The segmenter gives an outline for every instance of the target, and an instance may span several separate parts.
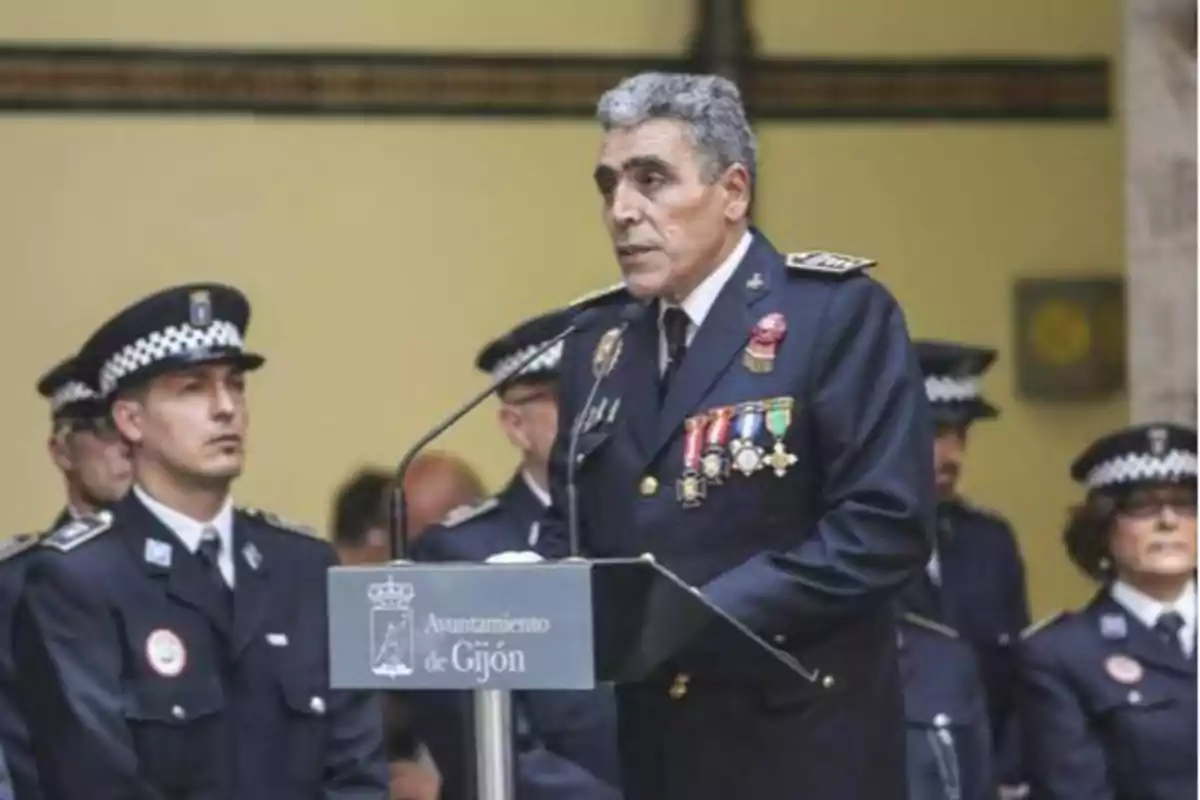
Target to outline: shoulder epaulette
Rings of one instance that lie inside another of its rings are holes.
[[[624,283],[619,283],[597,290],[588,293],[574,300],[568,304],[568,308],[581,308],[595,304],[607,299],[618,296],[620,294],[627,291],[626,287]]]
[[[1067,612],[1060,610],[1031,624],[1021,631],[1020,636],[1022,640],[1026,639],[1056,622],[1066,618]]]
[[[475,505],[461,505],[451,510],[439,523],[446,528],[454,527],[484,514],[498,507],[500,502],[493,496]]]
[[[37,545],[41,539],[41,535],[37,534],[19,534],[0,542],[0,562],[3,562],[31,549]]]
[[[311,527],[284,519],[270,511],[254,508],[239,508],[238,511],[245,515],[282,530],[310,537],[317,536],[317,532]]]
[[[47,536],[41,539],[41,545],[55,549],[61,552],[68,552],[100,535],[111,528],[113,520],[111,512],[101,511],[95,514],[73,519],[65,523]]]
[[[908,622],[912,624],[935,632],[951,638],[959,638],[959,634],[955,629],[930,619],[907,611],[902,617]]]
[[[805,273],[814,273],[829,276],[847,276],[861,272],[877,264],[875,260],[868,258],[822,251],[814,251],[799,253],[789,253],[786,257],[786,267]]]

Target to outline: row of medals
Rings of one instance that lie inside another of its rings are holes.
[[[709,410],[685,420],[684,469],[677,481],[677,498],[684,507],[696,507],[706,498],[708,486],[721,485],[733,470],[748,477],[765,468],[771,468],[778,477],[783,477],[798,458],[787,450],[782,439],[790,426],[794,402],[792,397],[779,397]],[[756,443],[763,426],[775,439],[770,453]]]

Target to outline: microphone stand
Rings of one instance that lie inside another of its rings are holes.
[[[392,560],[402,560],[407,557],[409,546],[409,535],[404,481],[413,461],[424,448],[495,392],[498,388],[547,351],[574,333],[589,326],[600,315],[593,309],[585,309],[576,315],[572,323],[556,336],[547,341],[474,396],[465,404],[423,436],[407,451],[395,470],[395,484],[392,489],[390,498],[389,531],[389,542]]]

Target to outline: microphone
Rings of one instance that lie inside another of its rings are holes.
[[[584,422],[593,405],[601,382],[612,368],[619,353],[618,348],[614,347],[610,351],[605,362],[596,371],[596,377],[592,384],[584,404],[572,426],[567,455],[567,480],[566,487],[569,558],[577,558],[579,554],[579,527],[576,477],[577,469],[577,452]],[[620,324],[618,328],[622,337],[629,327],[648,308],[649,302],[636,302],[623,308],[619,316]]]
[[[565,329],[533,351],[418,440],[406,453],[395,470],[395,484],[391,493],[389,524],[389,541],[392,560],[405,559],[409,548],[409,538],[404,481],[412,463],[420,451],[489,397],[502,385],[539,357],[574,333],[591,327],[600,317],[599,309],[589,308],[579,312]]]

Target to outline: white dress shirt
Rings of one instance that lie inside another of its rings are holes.
[[[1196,584],[1191,580],[1181,595],[1173,603],[1165,604],[1152,598],[1123,581],[1118,580],[1111,585],[1110,594],[1114,600],[1148,628],[1152,629],[1161,615],[1171,611],[1177,612],[1184,621],[1184,626],[1180,629],[1179,634],[1184,652],[1191,655],[1196,633],[1197,611]]]
[[[198,551],[203,531],[211,526],[216,530],[221,541],[221,547],[218,559],[218,565],[222,574],[229,586],[234,586],[235,573],[233,555],[233,504],[231,498],[227,498],[224,504],[212,520],[205,522],[195,520],[182,513],[170,508],[153,498],[139,486],[135,485],[133,489],[137,497],[167,528],[171,530],[187,550],[194,554]]]
[[[526,485],[544,507],[549,508],[552,503],[552,499],[548,490],[542,486],[526,471],[522,470],[521,475]]]
[[[703,323],[723,288],[729,281],[740,264],[752,243],[753,235],[747,231],[727,258],[695,288],[679,306],[687,316],[689,321],[685,341],[690,346],[698,329]],[[664,302],[659,304],[659,363],[660,373],[665,371],[668,358],[668,348],[665,331],[662,323],[668,304]]]

